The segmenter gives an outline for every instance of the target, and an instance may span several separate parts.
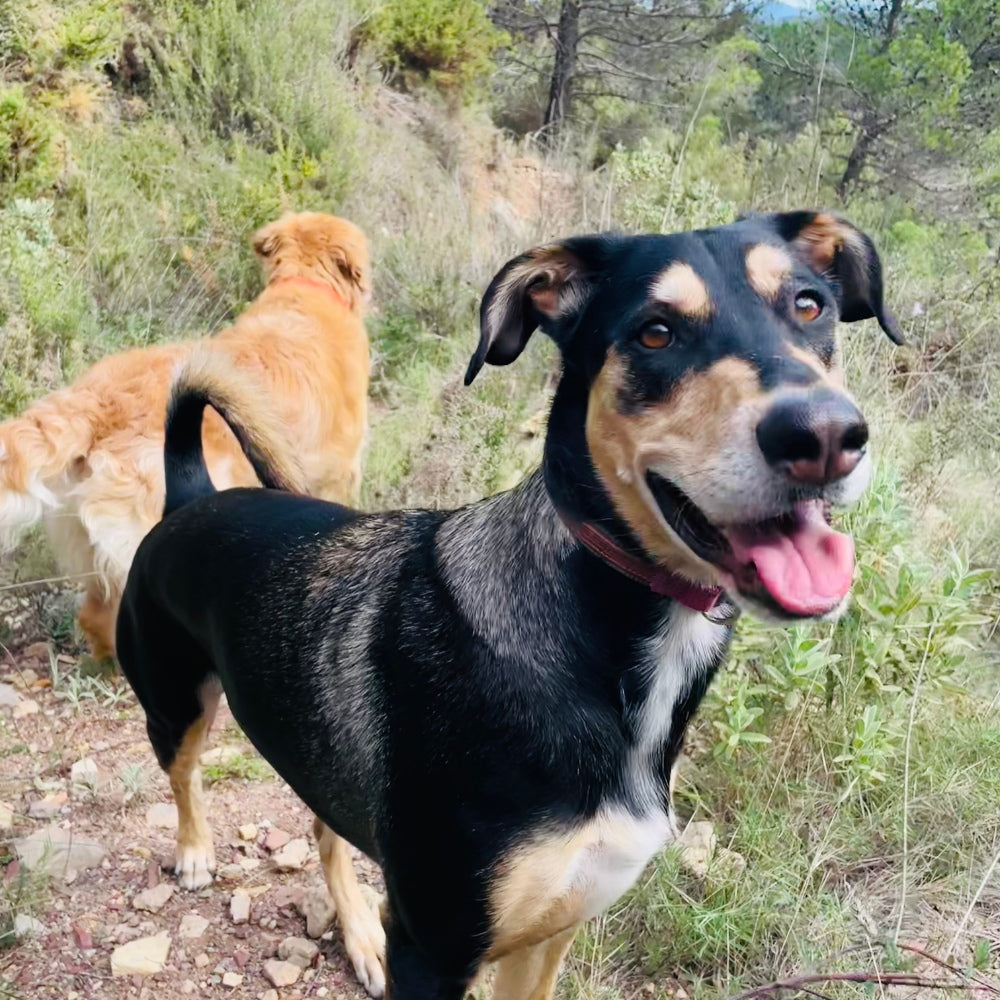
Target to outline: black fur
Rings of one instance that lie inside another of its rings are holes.
[[[589,390],[613,346],[632,372],[621,412],[634,414],[668,397],[685,376],[730,356],[753,364],[764,387],[812,385],[817,373],[786,353],[790,342],[824,359],[832,355],[838,289],[801,263],[778,304],[765,304],[742,279],[742,253],[749,244],[789,239],[774,221],[755,218],[728,227],[674,236],[576,238],[563,244],[571,279],[555,289],[528,275],[522,288],[503,284],[520,257],[500,273],[483,300],[483,337],[466,377],[471,381],[483,363],[510,363],[538,324],[559,343],[565,365],[550,417],[542,468],[514,490],[456,511],[361,514],[336,505],[267,490],[212,491],[193,434],[205,400],[192,392],[171,410],[166,459],[169,516],[145,538],[135,558],[120,613],[117,648],[122,665],[147,713],[150,736],[161,764],[169,768],[183,734],[200,715],[199,689],[217,676],[247,736],[322,821],[383,865],[387,889],[388,974],[394,1000],[458,1000],[491,944],[490,886],[504,857],[536,830],[573,829],[609,805],[638,814],[649,805],[630,764],[652,686],[660,672],[682,671],[649,767],[660,808],[667,809],[669,775],[687,725],[728,645],[729,625],[713,626],[719,642],[696,664],[671,661],[673,605],[614,570],[571,539],[557,511],[599,523],[630,549],[640,544],[614,506],[593,467],[584,430]],[[716,305],[712,321],[688,321],[649,299],[650,281],[676,259],[688,261],[706,280]],[[788,316],[788,296],[805,284],[830,306],[821,322],[802,330]],[[636,341],[636,331],[659,317],[675,331],[675,349],[654,353]],[[554,316],[540,290],[574,296],[571,311]],[[506,288],[505,310],[490,312],[498,288]],[[668,653],[663,663],[649,652],[658,642]]]

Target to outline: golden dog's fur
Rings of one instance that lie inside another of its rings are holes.
[[[348,221],[316,212],[285,216],[256,232],[253,242],[268,283],[259,297],[231,326],[209,340],[138,349],[101,360],[70,386],[35,403],[20,417],[0,424],[0,545],[9,549],[28,526],[44,520],[55,555],[66,573],[88,577],[79,622],[97,657],[114,654],[114,622],[128,570],[139,542],[160,517],[164,499],[163,446],[166,401],[175,372],[198,350],[199,364],[238,369],[245,385],[257,386],[283,427],[304,474],[307,491],[324,499],[355,501],[360,480],[360,459],[366,433],[370,350],[362,318],[369,294],[369,259],[366,236]],[[221,488],[258,483],[235,438],[215,412],[206,409],[203,431],[206,458],[213,481]]]

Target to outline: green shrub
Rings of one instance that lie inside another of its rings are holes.
[[[360,30],[362,38],[369,42],[384,61],[407,82],[412,79],[427,80],[444,92],[463,92],[487,75],[492,67],[492,54],[506,39],[505,34],[494,27],[481,0],[383,0]]]

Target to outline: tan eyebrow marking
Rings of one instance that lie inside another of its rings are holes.
[[[655,278],[651,290],[653,297],[669,305],[683,315],[695,318],[707,318],[712,312],[712,304],[706,284],[688,263],[676,262],[670,265]]]
[[[792,258],[783,250],[768,244],[756,244],[747,251],[745,261],[747,277],[752,288],[769,302],[775,300],[784,282],[792,271]]]

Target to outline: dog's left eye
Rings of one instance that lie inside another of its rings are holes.
[[[804,323],[810,323],[819,317],[823,310],[823,305],[818,295],[812,292],[805,291],[797,294],[794,303],[796,319]]]
[[[661,349],[669,346],[673,339],[670,329],[664,324],[660,322],[651,322],[641,330],[638,337],[639,341],[644,347],[654,350]]]

